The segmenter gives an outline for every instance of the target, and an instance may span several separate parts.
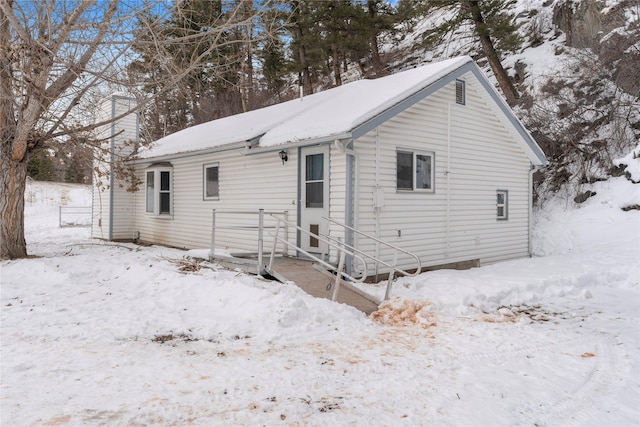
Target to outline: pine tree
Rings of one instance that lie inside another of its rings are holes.
[[[474,30],[475,36],[480,44],[482,54],[486,57],[502,91],[509,105],[516,105],[519,95],[501,62],[501,55],[506,52],[515,51],[521,46],[522,41],[517,32],[513,17],[509,12],[509,8],[514,4],[514,0],[441,0],[435,1],[423,0],[420,5],[420,10],[430,12],[437,10],[450,12],[451,17],[430,31],[424,34],[424,46],[430,48],[443,41],[443,38],[465,24],[470,24]]]

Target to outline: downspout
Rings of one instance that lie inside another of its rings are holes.
[[[138,242],[140,239],[140,233],[137,229],[137,197],[138,191],[134,191],[132,196],[133,200],[132,202],[133,206],[133,212],[132,237],[134,241]],[[135,113],[136,121],[136,125],[135,138],[136,142],[135,149],[137,155],[137,153],[140,141],[140,123],[139,116],[138,112]],[[134,179],[137,172],[136,169],[136,164],[134,160],[132,173],[134,174]]]
[[[114,188],[115,183],[114,170],[115,144],[115,120],[111,125],[110,151],[109,166],[110,170],[109,175],[109,210],[108,239],[109,241],[113,240],[113,219],[114,209],[113,205],[114,201]],[[115,118],[116,110],[115,98],[112,94],[111,105],[111,118]]]
[[[540,169],[539,167],[531,164],[528,176],[529,179],[528,184],[529,188],[528,189],[528,246],[529,257],[533,256],[532,238],[533,216],[533,174]]]
[[[353,228],[357,228],[359,192],[359,172],[358,167],[359,165],[357,153],[351,148],[347,148],[348,145],[353,146],[353,139],[341,141],[337,139],[333,143],[337,150],[353,158],[353,167],[351,162],[346,162],[346,173],[345,184],[349,183],[345,189],[345,224]],[[353,234],[350,230],[345,230],[345,244],[356,247]],[[353,266],[351,258],[345,263],[347,274],[351,274]]]
[[[451,172],[450,168],[451,148],[451,104],[449,101],[447,112],[447,151],[446,180],[446,188],[447,186],[446,194],[445,231],[445,252],[444,254],[445,258],[449,257],[450,249],[450,195],[451,191],[450,186],[450,176]]]
[[[376,127],[375,132],[375,171],[374,196],[374,217],[375,237],[380,240],[380,212],[381,206],[379,206],[378,200],[375,200],[378,196],[378,192],[381,188],[380,183],[380,136],[379,127]],[[374,248],[374,255],[376,259],[380,259],[380,244],[376,240]],[[379,263],[375,262],[375,269],[374,273],[376,282],[378,281],[379,270]]]

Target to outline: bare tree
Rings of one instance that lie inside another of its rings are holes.
[[[155,20],[145,19],[152,35],[155,23],[171,12],[166,2],[159,0],[42,0],[36,2],[29,0],[0,0],[0,250],[0,259],[27,257],[27,252],[24,231],[24,198],[29,154],[53,141],[84,134],[108,122],[94,122],[86,116],[87,106],[109,90],[129,90],[134,82],[127,82],[124,71],[133,38],[134,23],[141,17],[155,16]],[[149,36],[149,44],[166,53],[169,44],[201,43],[204,47],[182,64],[169,63],[161,65],[171,67],[171,78],[177,83],[194,68],[211,66],[204,61],[221,40],[220,35],[231,26],[238,26],[239,19],[253,19],[231,11],[228,20],[206,30],[182,35],[168,42]],[[142,98],[135,110],[150,101]]]

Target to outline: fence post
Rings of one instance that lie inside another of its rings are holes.
[[[288,210],[284,210],[284,215],[285,225],[284,238],[287,243],[289,240],[288,231],[288,227],[287,225],[289,220],[288,215]],[[283,256],[288,256],[289,254],[289,245],[285,243],[283,243]]]
[[[258,256],[257,275],[261,275],[263,271],[263,239],[264,217],[264,209],[260,208],[259,211],[259,218],[258,241]]]
[[[211,236],[210,251],[209,260],[213,259],[215,255],[215,239],[216,217],[216,209],[212,209],[212,227]]]
[[[63,227],[62,226],[62,207],[63,206],[59,205],[59,228]]]
[[[276,249],[277,249],[277,244],[279,236],[279,233],[281,221],[280,217],[276,217],[274,218],[278,221],[277,222],[275,230],[273,243],[272,250],[270,256],[269,265],[267,270],[268,272],[272,272]],[[286,223],[285,226],[286,228]]]
[[[338,267],[336,273],[336,278],[334,284],[334,288],[332,296],[332,301],[336,301],[339,290],[342,280],[342,273],[345,263],[345,259],[346,253],[343,246],[342,248],[342,243],[339,238],[340,248],[339,246],[340,255]]]
[[[389,277],[387,286],[385,294],[384,300],[389,300],[391,293],[395,271],[397,264],[397,251],[398,250],[394,251],[393,267],[389,273]]]

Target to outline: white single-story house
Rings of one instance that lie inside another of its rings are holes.
[[[137,154],[133,163],[140,186],[136,192],[127,192],[111,182],[108,209],[94,219],[94,238],[128,239],[190,249],[210,247],[212,235],[212,212],[216,211],[215,247],[223,250],[256,252],[256,236],[233,226],[257,224],[257,216],[243,215],[248,212],[279,212],[300,229],[290,228],[286,237],[293,247],[311,253],[326,251],[315,236],[327,234],[384,260],[386,247],[336,224],[340,223],[418,255],[422,268],[467,263],[477,264],[528,256],[531,252],[530,232],[533,170],[547,163],[543,152],[481,70],[470,57],[458,57],[373,80],[361,80],[295,100],[197,125],[160,139]],[[410,270],[413,261],[401,255],[398,264]],[[127,127],[119,122],[108,130],[116,138],[119,127]],[[108,107],[117,113],[113,99]],[[265,246],[270,247],[269,236],[265,236]],[[302,254],[294,249],[289,255]]]

